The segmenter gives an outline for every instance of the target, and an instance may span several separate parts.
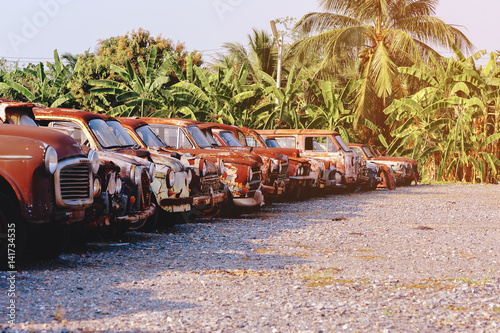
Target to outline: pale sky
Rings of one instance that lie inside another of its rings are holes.
[[[298,18],[309,12],[318,11],[317,0],[122,0],[3,0],[0,24],[0,56],[12,61],[33,62],[51,60],[55,48],[61,54],[68,52],[76,54],[95,49],[99,40],[121,35],[141,27],[150,31],[153,36],[161,35],[166,38],[185,43],[188,51],[198,50],[203,52],[205,61],[218,51],[222,51],[221,46],[224,42],[238,42],[246,45],[248,34],[255,28],[271,31],[269,20],[288,16]],[[500,0],[441,0],[436,14],[447,23],[465,26],[462,30],[476,46],[478,50],[485,49],[489,52],[500,48],[500,20],[498,16],[500,5]]]

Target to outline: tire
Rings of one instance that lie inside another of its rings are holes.
[[[24,255],[27,235],[26,224],[20,213],[19,205],[11,200],[7,195],[0,193],[0,269],[13,271],[17,269],[16,264],[21,260]],[[14,235],[14,239],[13,243],[15,247],[10,246],[12,255],[12,249],[15,250],[15,257],[10,257],[10,258],[15,260],[9,260],[9,240],[9,235]],[[14,262],[10,265],[9,261]]]

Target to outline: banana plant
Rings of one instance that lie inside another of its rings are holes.
[[[342,88],[336,88],[331,81],[321,81],[317,84],[312,78],[308,78],[307,80],[311,89],[316,97],[317,103],[306,105],[304,109],[307,115],[305,126],[307,128],[318,128],[334,130],[338,131],[346,142],[352,142],[354,138],[350,131],[355,120],[355,116],[352,109],[345,107],[352,104],[357,89],[362,81],[349,80],[346,86]],[[378,127],[365,117],[361,123],[373,131],[378,133]]]
[[[306,115],[303,109],[307,104],[304,98],[304,84],[306,71],[304,67],[299,71],[296,66],[293,66],[288,74],[286,86],[278,88],[275,80],[268,74],[262,71],[258,71],[257,75],[262,82],[258,84],[263,93],[266,102],[269,107],[266,112],[259,114],[255,120],[254,125],[255,128],[271,129],[278,128],[304,128]]]
[[[410,97],[395,101],[384,111],[388,116],[387,122],[401,125],[391,133],[395,138],[388,147],[389,153],[411,156],[427,167],[423,174],[429,179],[488,182],[497,178],[500,162],[493,147],[498,147],[499,133],[494,131],[498,125],[491,121],[498,119],[498,95],[499,80],[494,55],[482,73],[476,68],[475,61],[482,55],[481,51],[466,59],[460,51],[455,48],[456,58],[444,58],[439,61],[431,57],[432,67],[414,68],[399,68],[400,72],[417,78],[426,83],[426,87]]]
[[[120,82],[111,80],[93,80],[89,82],[96,88],[91,89],[91,93],[99,96],[106,97],[107,105],[109,108],[108,113],[113,116],[138,116],[145,117],[154,112],[168,107],[171,97],[165,92],[163,88],[170,80],[166,74],[168,69],[168,63],[164,62],[157,70],[154,67],[157,55],[157,48],[151,48],[146,64],[141,58],[138,58],[139,69],[137,74],[128,59],[126,63],[126,68],[122,68],[112,64],[110,69],[117,73],[124,82]],[[118,106],[111,107],[114,103]]]
[[[0,83],[0,90],[10,90],[15,91],[17,96],[23,99],[31,102],[38,103],[51,107],[69,106],[70,101],[73,100],[73,95],[69,92],[68,85],[71,75],[70,66],[63,64],[59,57],[57,50],[54,50],[54,64],[49,64],[47,70],[42,62],[35,66],[31,65],[23,69],[17,69],[5,76],[4,81]]]

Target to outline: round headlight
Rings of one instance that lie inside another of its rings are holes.
[[[48,175],[52,175],[56,171],[58,163],[58,156],[56,151],[53,147],[49,146],[48,146],[45,152],[44,162],[45,166],[45,169]]]
[[[219,163],[219,171],[220,175],[223,175],[225,171],[225,165],[223,160],[221,159]]]
[[[133,164],[130,170],[130,178],[133,184],[136,185],[140,184],[141,182],[141,174],[142,170],[141,168],[134,165]]]
[[[204,159],[200,159],[200,165],[199,163],[200,171],[200,177],[204,177],[206,174],[207,169],[207,165]]]
[[[91,149],[88,154],[88,157],[91,162],[92,170],[93,174],[97,174],[100,166],[100,161],[97,152]]]
[[[192,172],[193,172],[190,168],[188,169],[187,170],[187,178],[188,186],[191,182],[193,177]]]
[[[95,177],[93,183],[93,195],[94,197],[98,197],[101,193],[101,183],[99,178]]]
[[[250,166],[248,166],[247,171],[247,181],[249,184],[252,178],[252,170]]]
[[[122,189],[122,183],[121,179],[118,174],[116,177],[116,188],[115,193],[117,194],[121,193]]]
[[[156,167],[155,163],[151,163],[149,167],[149,170],[148,170],[150,177],[150,181],[152,182],[154,180],[156,172]]]
[[[167,187],[170,188],[174,187],[175,183],[175,175],[174,173],[170,168],[167,173],[167,178],[166,176],[167,183]]]

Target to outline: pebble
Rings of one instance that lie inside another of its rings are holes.
[[[178,225],[164,233],[127,232],[120,246],[104,243],[90,243],[86,247],[64,253],[58,259],[23,263],[16,279],[16,324],[7,324],[7,292],[0,295],[0,331],[6,332],[292,332],[497,332],[500,327],[500,204],[500,187],[496,185],[421,185],[398,188],[394,191],[381,190],[348,194],[331,194],[298,202],[275,203],[238,219],[217,219]],[[7,290],[7,273],[0,273],[0,290]]]

